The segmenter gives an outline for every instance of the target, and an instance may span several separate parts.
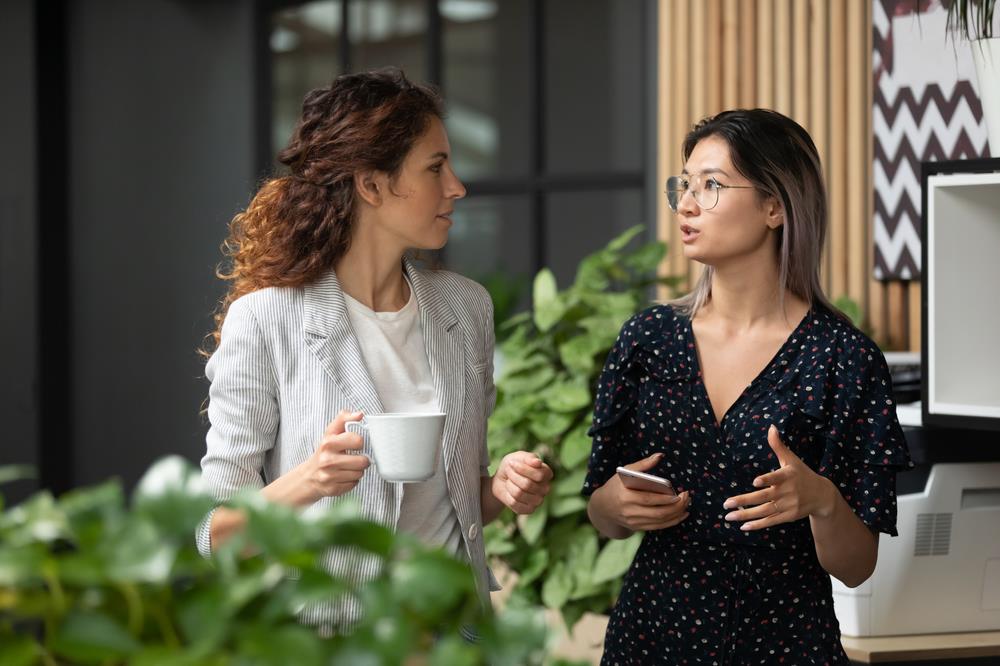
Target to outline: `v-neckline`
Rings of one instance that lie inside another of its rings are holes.
[[[693,350],[692,364],[695,371],[697,384],[700,386],[714,425],[720,429],[730,413],[743,399],[751,388],[757,384],[761,378],[767,375],[773,366],[784,354],[791,341],[795,339],[814,314],[816,306],[810,305],[806,312],[796,326],[786,338],[771,358],[744,388],[732,403],[728,406],[721,419],[716,416],[717,412],[708,392],[703,373],[698,342],[693,329],[693,317],[687,317],[686,333]]]

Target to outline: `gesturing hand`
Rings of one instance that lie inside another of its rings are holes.
[[[498,500],[518,514],[530,514],[540,505],[550,489],[550,482],[553,476],[552,470],[540,459],[532,453],[524,451],[516,451],[505,456],[501,461],[491,482],[491,491]]]
[[[833,512],[836,489],[828,479],[814,472],[781,441],[777,428],[771,424],[768,433],[768,443],[775,454],[780,466],[778,470],[762,475],[754,479],[753,485],[760,490],[728,498],[722,506],[726,509],[744,508],[732,511],[725,516],[726,521],[745,521],[740,530],[749,531],[795,521],[808,516],[827,517]]]
[[[619,476],[615,473],[597,492],[609,494],[608,507],[611,513],[610,518],[617,523],[631,531],[664,529],[678,524],[687,518],[690,501],[690,491],[684,491],[678,495],[630,489],[624,486]],[[653,468],[662,458],[662,454],[656,454],[624,466],[628,469],[638,471],[646,471]]]
[[[350,412],[343,410],[327,426],[321,440],[312,456],[303,463],[305,480],[312,488],[315,501],[323,497],[343,495],[355,487],[370,464],[369,458],[351,452],[363,449],[363,440],[361,435],[345,431],[346,422],[360,420],[364,415],[360,412]]]

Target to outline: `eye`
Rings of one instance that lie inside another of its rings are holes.
[[[705,189],[711,191],[716,191],[722,188],[722,185],[714,178],[710,178],[705,181]]]
[[[688,191],[690,184],[688,179],[681,178],[676,181],[676,186],[679,191]]]
[[[435,173],[440,173],[442,169],[443,165],[443,163],[438,163],[431,166],[430,170]]]

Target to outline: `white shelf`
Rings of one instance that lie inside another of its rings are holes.
[[[928,413],[933,414],[1000,419],[1000,173],[935,175],[927,178],[927,266],[927,316],[928,371],[925,378],[928,388]]]

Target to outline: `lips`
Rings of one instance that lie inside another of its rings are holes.
[[[451,221],[451,217],[454,211],[450,210],[443,213],[438,214],[437,217],[445,219],[449,221]]]
[[[700,230],[686,223],[680,225],[681,239],[683,243],[689,243],[694,241],[700,233]]]

